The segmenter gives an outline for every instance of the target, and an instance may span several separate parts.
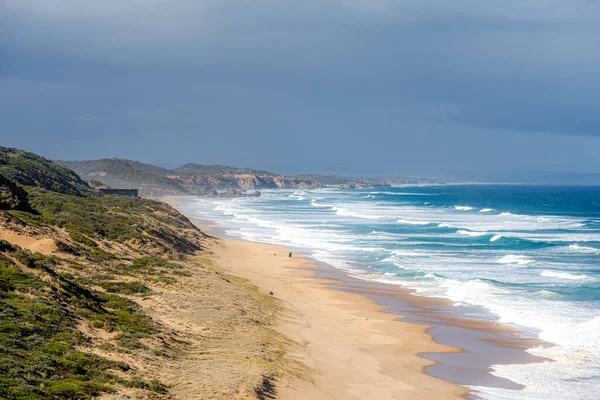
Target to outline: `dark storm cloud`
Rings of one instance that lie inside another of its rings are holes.
[[[362,152],[360,169],[371,172],[438,171],[452,160],[462,168],[475,168],[492,159],[495,168],[515,167],[496,153],[526,145],[517,166],[600,170],[600,164],[590,151],[598,148],[600,129],[600,11],[597,1],[396,1],[309,1],[303,2],[257,1],[107,1],[101,2],[36,0],[28,1],[5,0],[0,7],[0,116],[8,144],[44,149],[60,159],[117,156],[160,159],[257,164],[256,157],[274,165],[355,165],[357,153]],[[298,150],[293,156],[279,154],[290,147]],[[428,150],[415,158],[413,148]],[[43,141],[52,136],[55,147]]]

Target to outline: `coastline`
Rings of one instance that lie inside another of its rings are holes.
[[[277,398],[290,400],[311,399],[363,399],[371,397],[378,399],[464,399],[470,391],[462,386],[426,373],[425,368],[435,363],[421,357],[420,352],[435,353],[458,352],[463,350],[436,343],[427,332],[427,326],[399,321],[396,315],[384,312],[385,308],[366,296],[332,288],[333,279],[318,277],[318,267],[307,257],[299,255],[288,257],[288,251],[284,247],[216,237],[207,246],[215,263],[229,273],[247,279],[265,293],[271,293],[283,303],[284,312],[277,329],[294,342],[290,356],[308,366],[313,372],[307,380],[284,375],[276,386]],[[202,229],[206,229],[206,221],[191,220]]]
[[[492,366],[500,364],[524,364],[546,361],[525,351],[530,348],[547,344],[537,339],[524,338],[520,331],[496,321],[472,319],[457,315],[457,309],[448,300],[413,295],[411,290],[397,285],[370,281],[354,278],[344,271],[312,259],[306,255],[289,259],[287,249],[281,246],[244,241],[230,236],[213,222],[187,215],[192,222],[211,235],[216,235],[230,254],[224,257],[219,253],[218,264],[234,275],[244,277],[267,293],[271,290],[293,310],[298,308],[298,304],[307,301],[300,295],[325,290],[324,298],[331,303],[323,305],[318,297],[313,299],[313,309],[306,316],[305,326],[313,326],[311,320],[331,304],[330,313],[335,314],[345,307],[344,313],[354,313],[348,321],[354,321],[361,312],[374,313],[369,320],[377,320],[383,332],[362,326],[348,335],[356,339],[356,332],[363,332],[361,344],[351,343],[339,350],[342,354],[354,346],[364,353],[369,353],[379,373],[397,380],[393,385],[398,391],[391,391],[376,398],[478,398],[476,388],[485,386],[516,390],[524,387],[509,380],[491,374]],[[313,368],[315,379],[312,388],[325,392],[335,389],[318,383],[337,379],[327,370],[314,367],[327,364],[313,358],[319,351],[314,342],[303,337],[305,333],[301,327],[287,325],[284,321],[280,331],[297,342],[309,343],[298,358]],[[348,371],[338,377],[351,383],[337,386],[360,386],[360,377],[352,382]],[[391,341],[381,346],[369,340],[370,335],[374,338],[388,337]],[[160,198],[177,209],[177,197]],[[287,288],[299,286],[297,294],[288,296]],[[432,385],[446,393],[438,395],[430,391]],[[304,399],[296,393],[281,398]],[[276,254],[283,252],[286,257],[270,256],[271,250]],[[325,341],[318,344],[325,349],[332,344]],[[361,398],[342,391],[337,392],[351,396],[338,398]],[[273,289],[278,283],[284,292]],[[258,257],[258,251],[270,255]],[[397,354],[389,348],[400,348]],[[408,390],[406,381],[414,385]],[[373,393],[372,384],[367,393]],[[366,370],[358,368],[361,375]],[[311,393],[312,398],[322,398]],[[232,252],[230,245],[238,250]],[[244,268],[241,264],[254,266]],[[368,383],[376,381],[365,378]],[[302,386],[305,393],[307,385]],[[253,265],[261,262],[262,266]]]

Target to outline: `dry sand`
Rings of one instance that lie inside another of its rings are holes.
[[[46,254],[51,254],[57,249],[52,238],[38,238],[16,233],[8,229],[0,228],[0,240],[4,240],[33,252],[38,252]]]
[[[296,343],[290,355],[313,369],[309,379],[297,379],[288,374],[280,379],[276,386],[276,397],[283,400],[318,399],[461,399],[469,392],[466,388],[426,374],[423,368],[434,363],[417,355],[424,352],[447,352],[461,350],[436,343],[426,331],[428,327],[398,321],[397,316],[383,312],[384,308],[365,296],[333,289],[326,280],[315,278],[316,266],[307,258],[299,256],[288,257],[288,250],[281,247],[227,239],[210,239],[208,245],[215,263],[229,273],[247,279],[265,293],[271,292],[283,302],[285,310],[278,329]],[[211,232],[211,228],[195,220],[204,231]]]

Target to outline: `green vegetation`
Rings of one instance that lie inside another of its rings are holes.
[[[36,188],[28,188],[30,203],[41,215],[11,211],[13,215],[30,226],[49,225],[65,228],[74,241],[84,246],[70,246],[69,253],[86,253],[90,259],[105,259],[114,257],[98,247],[98,241],[107,240],[139,247],[149,248],[164,253],[190,253],[200,249],[196,237],[185,237],[181,232],[185,230],[195,230],[194,226],[183,216],[166,204],[149,200],[112,196],[107,196],[95,198],[75,197],[47,191]]]
[[[53,268],[61,262],[55,258],[29,252],[0,240],[0,329],[0,398],[37,399],[87,399],[96,394],[113,391],[116,385],[145,388],[160,393],[165,393],[165,387],[155,382],[143,384],[130,382],[114,375],[112,370],[127,371],[130,367],[125,363],[114,361],[76,349],[90,345],[89,340],[77,330],[77,324],[84,320],[90,321],[91,327],[118,333],[117,343],[124,352],[147,348],[139,340],[160,332],[160,328],[145,314],[135,302],[115,294],[105,293],[94,293],[71,280],[72,274],[57,274]],[[133,284],[122,283],[118,292],[144,293],[150,290],[141,283]],[[39,274],[23,272],[13,261],[12,259],[37,270]]]
[[[112,391],[111,383],[115,380],[110,370],[126,370],[130,367],[123,363],[114,362],[98,356],[76,350],[76,346],[84,345],[86,340],[75,328],[77,310],[71,308],[65,309],[61,304],[65,299],[65,293],[58,288],[50,287],[33,274],[25,273],[16,267],[7,257],[3,256],[0,262],[0,397],[26,399],[84,399],[101,392]]]
[[[180,269],[180,265],[157,256],[164,255],[178,259],[199,249],[202,235],[187,219],[166,204],[148,200],[111,196],[95,196],[89,187],[71,171],[29,153],[0,147],[0,170],[22,185],[33,185],[20,187],[7,180],[2,181],[8,211],[1,211],[7,224],[30,235],[46,237],[50,231],[58,252],[64,254],[65,258],[34,253],[0,240],[0,398],[15,399],[88,399],[98,394],[116,392],[123,386],[165,395],[167,387],[154,380],[145,381],[138,376],[126,378],[129,365],[92,353],[93,349],[134,355],[141,352],[156,357],[167,357],[171,352],[155,338],[164,335],[163,330],[130,297],[153,294],[144,279],[149,275],[159,275],[154,282],[173,283],[175,279],[164,275]],[[103,331],[112,333],[111,339],[98,340],[81,330],[87,326],[90,331]],[[125,249],[148,256],[133,258]],[[121,275],[135,277],[134,281],[119,281]],[[15,193],[26,207],[16,207]]]
[[[149,288],[140,282],[105,282],[100,285],[108,292],[117,293],[129,295],[138,294],[146,294],[152,292]]]
[[[251,168],[240,168],[222,165],[206,165],[189,163],[173,169],[174,172],[195,175],[203,175],[207,174],[214,175],[237,175],[248,174],[270,176],[278,176],[278,175],[267,171],[250,169]]]
[[[98,244],[81,233],[77,231],[71,231],[73,232],[69,232],[69,234],[70,238],[77,242],[85,245],[90,247],[94,247],[94,248],[98,247]]]
[[[87,183],[80,178],[76,173],[69,169],[54,163],[46,159],[35,154],[16,149],[8,148],[0,146],[0,173],[10,180],[22,185],[39,187],[61,193],[77,196],[89,196],[94,193]]]
[[[167,387],[152,378],[168,357],[170,365],[190,363],[198,371],[215,367],[228,374],[232,363],[242,363],[243,370],[252,369],[245,377],[227,376],[227,382],[214,382],[214,375],[198,373],[197,378],[207,380],[201,384],[229,394],[232,382],[246,393],[253,389],[255,376],[272,376],[278,370],[285,343],[268,325],[276,308],[274,297],[259,293],[239,278],[226,276],[212,267],[200,263],[198,255],[204,236],[190,221],[166,204],[148,200],[115,196],[98,196],[71,171],[32,154],[12,149],[0,148],[0,172],[9,174],[19,184],[4,190],[9,206],[0,211],[1,228],[15,232],[15,241],[25,248],[0,240],[0,399],[88,399],[94,396],[127,391],[140,397],[169,398]],[[170,321],[165,321],[166,328],[152,319],[140,305],[159,304],[170,297],[161,297],[162,289],[179,280],[182,286],[168,288],[165,292],[187,297],[186,289],[202,291],[191,304],[199,307],[197,326],[211,328],[206,334],[181,335]],[[181,357],[189,348],[198,349],[203,355],[201,359]],[[14,207],[14,193],[27,200],[28,208]],[[148,174],[164,172],[136,165],[129,165]],[[205,175],[199,182],[210,182],[217,175]],[[193,275],[197,279],[187,286],[184,278]],[[219,182],[233,182],[238,178],[223,177]],[[130,368],[129,364],[144,365],[149,368]],[[252,330],[252,334],[238,335],[242,330]],[[28,251],[34,247],[43,253]]]

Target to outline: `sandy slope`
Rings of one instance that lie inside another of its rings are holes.
[[[53,239],[45,237],[43,238],[28,236],[16,233],[8,229],[0,228],[0,240],[4,240],[33,252],[39,252],[45,254],[50,254],[56,250],[56,246],[54,243]]]

